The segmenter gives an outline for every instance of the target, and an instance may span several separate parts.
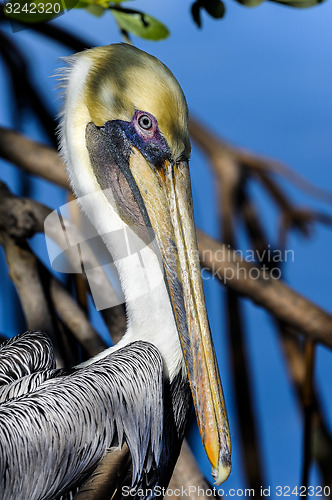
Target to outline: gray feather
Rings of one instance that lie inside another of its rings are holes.
[[[158,466],[162,443],[163,425],[163,400],[162,359],[157,349],[151,344],[139,341],[129,345],[84,368],[74,370],[67,374],[62,371],[51,370],[24,377],[21,382],[23,394],[30,384],[30,392],[19,396],[19,382],[13,382],[7,394],[10,399],[0,405],[0,492],[2,500],[48,500],[59,497],[84,482],[103,458],[109,448],[127,442],[132,457],[132,484],[139,483],[143,474]]]
[[[40,371],[55,368],[55,360],[52,343],[49,338],[45,333],[38,331],[27,331],[8,340],[0,345],[0,386],[22,378],[27,375]]]

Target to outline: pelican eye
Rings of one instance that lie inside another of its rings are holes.
[[[138,123],[141,128],[145,130],[151,130],[153,125],[152,119],[148,115],[144,114],[140,116],[138,120]]]

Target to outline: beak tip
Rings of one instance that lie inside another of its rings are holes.
[[[229,451],[226,455],[221,458],[219,463],[218,468],[213,468],[212,473],[213,478],[215,479],[215,483],[216,485],[220,485],[226,481],[229,476],[231,472],[231,457]]]

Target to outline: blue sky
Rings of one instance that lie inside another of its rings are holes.
[[[203,30],[198,30],[189,16],[189,2],[138,0],[127,5],[146,11],[163,21],[171,30],[170,39],[154,43],[134,38],[135,45],[158,57],[169,66],[180,82],[187,97],[190,111],[216,132],[234,144],[282,160],[314,184],[331,190],[332,74],[332,1],[308,10],[296,10],[267,2],[257,8],[249,9],[229,0],[224,20],[216,21],[203,14]],[[258,427],[263,446],[263,458],[268,485],[297,485],[300,481],[302,420],[288,380],[285,365],[271,319],[264,311],[245,300],[244,314],[248,325],[248,345],[252,360],[252,376],[258,413]],[[287,247],[294,251],[295,259],[286,268],[286,278],[290,285],[332,313],[331,268],[328,264],[331,254],[331,232],[324,227],[316,226],[309,241],[298,235],[290,237]],[[220,366],[228,408],[233,441],[233,471],[226,488],[245,487],[238,446],[238,432],[227,356],[222,300],[223,289],[211,278],[205,283],[209,314]],[[45,38],[27,30],[15,34],[13,38],[34,61],[34,77],[39,90],[47,97],[55,114],[58,106],[52,75],[59,65],[58,57],[68,55],[62,46],[52,44]],[[194,146],[191,165],[196,220],[198,225],[214,236],[218,235],[215,192],[211,174],[204,158]],[[121,41],[111,15],[96,18],[84,12],[72,11],[53,22],[74,31],[97,45]],[[316,373],[330,425],[332,420],[332,404],[329,385],[332,373],[330,352],[320,347],[318,351]],[[259,189],[254,188],[253,193],[273,245],[276,240],[276,209]],[[55,207],[65,202],[64,193],[59,194],[45,182],[39,181],[34,185],[34,194],[38,199]],[[319,200],[312,200],[289,184],[283,183],[288,194],[300,205],[310,204],[318,209],[324,206]],[[210,478],[210,469],[196,433],[193,437],[194,446],[205,474]],[[5,312],[9,306],[9,299],[3,296],[0,329],[13,335],[14,322],[5,322]],[[12,166],[4,165],[0,174],[16,191],[17,176]],[[27,118],[22,128],[27,135],[44,141],[35,122]],[[9,100],[5,99],[0,111],[1,124],[10,126]],[[1,73],[0,82],[1,96],[8,96],[8,87]],[[310,483],[318,484],[319,480],[313,468]]]

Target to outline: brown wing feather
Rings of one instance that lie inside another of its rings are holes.
[[[124,469],[128,469],[128,460],[130,463],[130,454],[128,446],[124,444],[121,449],[117,448],[110,450],[100,463],[88,480],[80,489],[75,498],[75,500],[94,500],[98,498],[98,500],[108,500],[112,499],[118,488],[119,481],[119,477],[123,475]]]

